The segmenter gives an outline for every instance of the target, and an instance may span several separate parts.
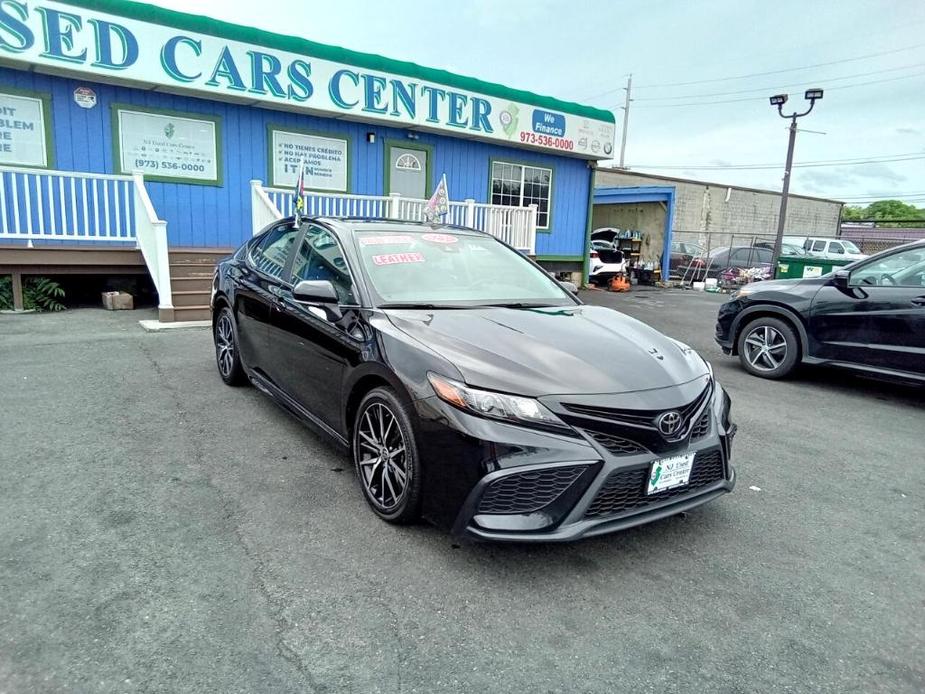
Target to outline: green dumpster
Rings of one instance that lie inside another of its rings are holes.
[[[849,260],[822,258],[815,258],[807,256],[780,256],[775,279],[817,277],[829,273],[836,267],[847,265],[855,261]]]

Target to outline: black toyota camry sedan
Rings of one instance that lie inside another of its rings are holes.
[[[719,309],[715,337],[725,353],[738,355],[744,368],[754,375],[766,378],[784,378],[800,363],[842,367],[879,377],[925,384],[925,244],[924,240],[891,249],[841,268],[821,277],[757,282],[738,291]]]
[[[732,491],[730,401],[706,362],[690,348],[616,311],[584,304],[530,260],[488,234],[464,228],[388,221],[324,218],[305,220],[296,229],[291,218],[273,224],[218,265],[213,288],[213,330],[218,372],[229,386],[251,382],[303,420],[350,450],[365,500],[381,519],[404,524],[422,517],[462,535],[484,540],[561,541],[618,530],[679,513]]]

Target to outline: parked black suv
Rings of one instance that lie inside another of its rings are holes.
[[[715,337],[725,353],[738,355],[744,368],[754,375],[766,378],[780,378],[789,374],[798,363],[836,365],[884,376],[925,383],[925,241],[917,241],[856,262],[819,278],[765,281],[747,285],[719,308]]]

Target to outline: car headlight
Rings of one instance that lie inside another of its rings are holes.
[[[537,400],[532,398],[476,389],[434,373],[428,372],[428,379],[440,399],[460,409],[477,415],[510,422],[532,425],[563,430],[570,430],[566,424]]]

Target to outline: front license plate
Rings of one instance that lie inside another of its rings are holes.
[[[654,494],[671,488],[688,484],[695,454],[691,453],[657,460],[652,463],[648,479],[647,494]]]

